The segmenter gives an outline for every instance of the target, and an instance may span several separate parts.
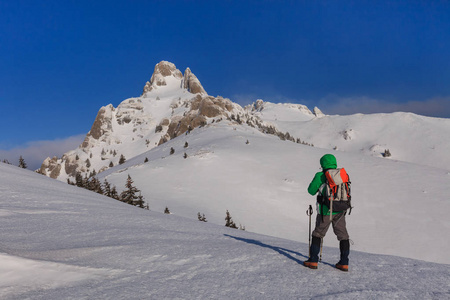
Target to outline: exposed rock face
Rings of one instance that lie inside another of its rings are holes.
[[[225,99],[221,97],[204,96],[197,94],[191,101],[190,110],[183,116],[175,116],[169,120],[165,119],[161,121],[160,126],[168,126],[167,132],[158,143],[159,145],[182,134],[191,129],[191,130],[200,126],[206,125],[208,118],[222,117],[227,118],[234,108],[233,104],[229,99]]]
[[[83,143],[82,142],[82,147],[88,147],[90,138],[96,139],[97,141],[101,137],[107,132],[111,131],[112,127],[111,121],[112,117],[112,112],[114,111],[114,107],[110,103],[110,105],[101,108],[98,113],[94,122]]]
[[[40,169],[40,173],[43,174],[48,174],[48,176],[55,179],[56,178],[60,175],[61,167],[60,163],[59,165],[57,157],[53,157],[52,159],[48,158],[44,161]]]
[[[190,92],[194,94],[199,94],[197,93],[203,94],[207,94],[197,77],[193,74],[189,68],[187,68],[184,73],[183,88],[187,89]]]
[[[192,102],[191,106],[191,110],[198,110],[198,114],[207,117],[212,118],[220,115],[225,116],[229,115],[227,113],[232,111],[233,107],[232,103],[229,99],[225,99],[219,96],[215,98],[211,96],[204,97],[197,95]]]

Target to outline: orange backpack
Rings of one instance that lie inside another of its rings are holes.
[[[351,204],[351,184],[349,176],[344,168],[337,169],[329,169],[324,172],[327,180],[326,184],[326,188],[324,197],[329,200],[330,205],[330,217],[332,220],[333,206],[333,202],[335,202],[336,210],[338,211],[350,209],[349,215],[351,212],[352,207]]]

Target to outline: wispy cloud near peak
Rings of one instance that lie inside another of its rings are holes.
[[[22,156],[27,164],[29,170],[35,170],[39,168],[44,160],[48,157],[58,156],[59,157],[67,151],[77,148],[82,142],[86,134],[79,134],[81,135],[72,136],[67,138],[52,140],[34,141],[26,143],[25,145],[6,150],[0,150],[0,161],[7,160],[14,165],[18,165],[19,157]]]

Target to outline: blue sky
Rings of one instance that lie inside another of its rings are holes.
[[[326,114],[340,114],[406,111],[437,117],[450,118],[450,3],[446,1],[116,1],[42,1],[0,0],[0,127],[0,160],[23,151],[44,151],[35,145],[54,146],[56,152],[75,148],[89,130],[100,107],[111,103],[116,107],[123,99],[140,95],[145,82],[149,80],[155,65],[162,60],[172,61],[181,70],[190,67],[210,95],[222,95],[244,106],[260,98],[267,101],[300,103],[312,108],[317,105]],[[69,149],[58,148],[62,143]]]

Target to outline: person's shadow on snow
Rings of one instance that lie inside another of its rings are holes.
[[[236,240],[266,248],[268,248],[275,251],[284,256],[300,264],[304,264],[302,260],[296,258],[289,253],[291,253],[295,255],[303,257],[307,259],[309,257],[297,252],[291,250],[262,243],[261,241],[251,239],[247,239],[226,234],[224,234],[224,236],[232,238]]]

